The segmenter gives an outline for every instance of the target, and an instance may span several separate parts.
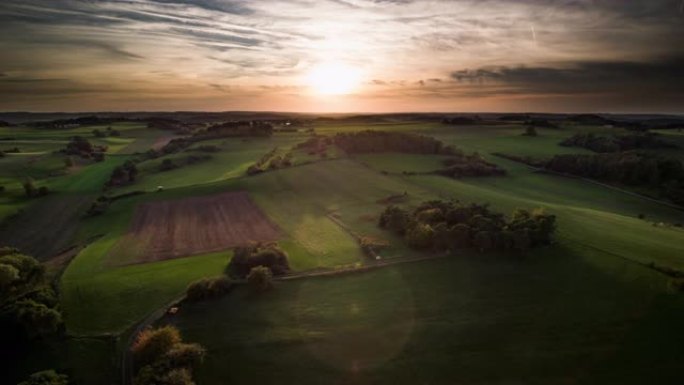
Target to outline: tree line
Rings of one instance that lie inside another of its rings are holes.
[[[216,124],[210,126],[204,130],[197,131],[194,135],[196,137],[217,139],[215,138],[238,137],[268,137],[273,135],[274,128],[270,122],[256,120],[254,121],[233,121]]]
[[[460,249],[476,249],[482,252],[490,250],[511,250],[524,251],[537,246],[550,244],[556,228],[556,217],[546,213],[543,209],[527,210],[516,210],[508,217],[490,210],[488,205],[472,204],[464,204],[458,201],[447,201],[435,200],[423,203],[413,211],[390,205],[382,212],[378,223],[379,227],[393,232],[403,238],[409,246],[416,249],[443,252],[449,252]]]
[[[346,152],[352,154],[393,152],[423,154],[450,155],[456,155],[460,153],[453,148],[438,140],[428,136],[410,133],[367,130],[352,133],[339,133],[332,137],[331,141]]]
[[[615,182],[632,186],[644,186],[660,190],[663,196],[678,204],[684,204],[684,167],[679,159],[652,154],[632,151],[628,152],[608,153],[590,155],[580,154],[567,154],[557,155],[542,164],[548,170],[610,182]]]
[[[653,133],[644,132],[643,133],[603,135],[599,135],[592,133],[578,133],[558,143],[562,146],[571,147],[581,147],[599,153],[621,152],[640,149],[677,148],[675,144],[660,139],[658,135]]]

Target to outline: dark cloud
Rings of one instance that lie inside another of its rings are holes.
[[[451,78],[457,82],[475,85],[498,85],[508,87],[508,92],[533,93],[559,93],[563,94],[586,93],[640,93],[646,90],[656,94],[679,95],[684,97],[684,55],[645,62],[617,61],[587,61],[549,66],[485,67],[473,69],[458,70],[451,73]],[[494,88],[493,92],[501,92]]]
[[[171,5],[181,5],[195,7],[205,9],[211,11],[216,11],[224,13],[240,15],[249,15],[253,13],[253,10],[247,6],[248,2],[242,1],[220,0],[152,0],[150,2]]]

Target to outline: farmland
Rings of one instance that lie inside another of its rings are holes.
[[[269,137],[204,137],[179,150],[164,152],[176,139],[191,136],[131,122],[50,130],[24,126],[2,128],[2,135],[12,137],[3,146],[21,149],[0,159],[0,176],[5,189],[0,196],[0,241],[47,262],[71,249],[75,255],[62,261],[54,277],[63,313],[67,355],[26,353],[15,378],[48,367],[67,370],[78,383],[95,383],[120,370],[119,357],[132,330],[147,317],[182,296],[191,281],[223,275],[236,247],[253,241],[274,242],[288,255],[291,280],[275,281],[275,288],[259,297],[240,285],[224,298],[182,305],[177,315],[167,315],[157,323],[177,325],[186,340],[207,347],[207,359],[195,375],[198,384],[303,383],[485,383],[510,382],[569,383],[642,383],[646,379],[675,384],[684,354],[684,342],[674,330],[683,320],[684,296],[672,287],[672,278],[652,266],[684,271],[684,212],[655,197],[646,197],[628,186],[610,186],[543,172],[492,153],[544,158],[560,154],[590,154],[589,149],[559,146],[559,142],[579,132],[605,133],[623,129],[561,123],[559,128],[539,128],[537,137],[522,136],[526,126],[517,122],[456,126],[425,119],[347,121],[340,119],[313,120],[296,132],[275,132]],[[409,247],[399,236],[376,226],[381,213],[391,203],[411,210],[423,202],[437,199],[486,204],[498,212],[510,213],[519,208],[541,208],[557,217],[556,243],[522,253],[466,250],[447,256]],[[332,144],[324,155],[296,147],[315,134],[329,137],[369,130],[425,135],[504,168],[506,175],[453,178],[435,174],[449,155],[389,152],[350,155]],[[81,158],[70,164],[60,152],[76,134],[108,148],[101,162]],[[291,159],[289,165],[268,166],[251,176],[246,171],[270,152]],[[106,185],[116,170],[132,162],[136,171],[132,180]],[[363,252],[361,239],[382,241],[375,260]],[[26,196],[24,184],[29,176],[37,188],[48,187],[46,196]],[[97,138],[90,133],[112,126],[121,136]],[[393,263],[360,273],[348,273],[379,261]],[[307,274],[338,271],[347,273],[317,278]],[[667,130],[662,136],[677,143],[677,131]],[[102,208],[94,215],[88,208],[98,201]],[[402,263],[417,257],[433,258],[419,262]]]
[[[128,234],[121,239],[111,252],[115,254],[137,254],[136,263],[188,256],[229,249],[233,247],[247,245],[254,242],[271,242],[279,239],[279,231],[249,199],[245,192],[235,192],[206,197],[187,198],[182,200],[145,203],[137,206]],[[122,253],[118,249],[127,250]],[[115,256],[110,258],[120,259]]]

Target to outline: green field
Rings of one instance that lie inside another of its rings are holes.
[[[561,153],[588,153],[582,149],[558,146],[558,142],[585,128],[539,129],[539,137],[522,137],[523,125],[448,126],[432,122],[344,123],[315,122],[315,132],[326,135],[370,129],[414,132],[432,136],[467,152],[476,152],[507,170],[507,176],[455,179],[432,175],[405,175],[426,173],[442,167],[443,156],[392,153],[350,156],[333,147],[325,159],[291,149],[309,137],[304,133],[277,133],[269,138],[211,140],[195,144],[188,150],[139,163],[137,182],[106,191],[102,190],[113,169],[174,133],[148,129],[141,123],[114,123],[121,137],[92,138],[94,126],[63,130],[43,130],[24,127],[0,128],[0,136],[9,138],[1,148],[19,147],[23,152],[0,158],[0,182],[6,189],[0,195],[1,239],[47,262],[72,245],[84,246],[73,259],[64,261],[58,283],[68,341],[65,356],[47,352],[27,357],[17,371],[28,372],[50,367],[67,369],[79,384],[105,383],[118,368],[118,354],[129,330],[146,317],[182,295],[190,281],[221,274],[232,256],[231,250],[136,265],[134,254],[114,246],[127,236],[136,207],[142,203],[215,194],[228,191],[244,191],[283,232],[279,245],[287,252],[293,273],[298,274],[368,265],[356,237],[370,236],[390,243],[379,255],[389,262],[429,255],[408,248],[398,237],[378,228],[377,220],[389,197],[402,196],[401,205],[409,208],[429,199],[456,199],[466,202],[489,203],[497,211],[542,207],[558,217],[557,244],[525,255],[463,253],[448,258],[392,266],[359,274],[278,282],[275,290],[259,298],[240,287],[223,299],[182,307],[179,316],[162,321],[178,324],[187,340],[205,345],[210,354],[196,377],[198,384],[303,383],[645,383],[676,383],[684,357],[684,340],[676,330],[684,319],[684,297],[669,287],[670,278],[645,266],[650,263],[684,270],[684,230],[672,225],[684,222],[684,213],[661,203],[582,180],[537,173],[526,166],[490,155],[495,152],[544,158]],[[104,162],[65,167],[63,155],[55,154],[74,134],[110,146]],[[247,168],[276,146],[281,153],[293,151],[293,166],[247,177]],[[134,191],[146,193],[114,201],[103,215],[86,218],[85,211],[99,195],[115,195]],[[52,191],[47,197],[25,198],[21,182],[27,177]],[[160,172],[163,159],[172,159],[183,167]],[[192,164],[182,163],[190,155],[208,155],[212,158]],[[209,144],[219,147],[217,152],[199,152],[196,147]]]
[[[571,378],[573,383],[676,383],[683,356],[681,333],[675,332],[684,318],[682,297],[665,293],[660,278],[632,264],[598,253],[580,249],[559,247],[552,250],[541,250],[523,259],[494,255],[461,255],[444,260],[416,263],[355,275],[282,283],[271,293],[257,299],[246,290],[237,291],[224,299],[184,307],[179,315],[163,321],[176,324],[189,339],[205,345],[210,352],[196,379],[202,384],[303,383],[413,384],[418,383],[531,383],[564,384]]]

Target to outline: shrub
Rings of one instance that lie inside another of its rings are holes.
[[[213,298],[217,298],[228,293],[231,287],[231,284],[227,277],[221,275],[221,277],[201,279],[190,284],[187,289],[186,294],[187,300],[194,302]]]
[[[13,306],[15,315],[18,321],[23,327],[28,336],[32,338],[45,336],[56,333],[60,328],[62,324],[62,320],[61,313],[56,310],[36,301],[28,299],[17,301]]]
[[[32,197],[36,196],[37,192],[34,182],[32,178],[27,178],[22,182],[22,186],[27,197]]]
[[[4,264],[0,264],[0,290],[8,287],[14,282],[18,280],[20,276],[19,271],[16,267],[10,265]]]
[[[194,385],[191,375],[191,370],[196,367],[202,362],[206,352],[204,348],[197,344],[190,344],[182,343],[179,331],[170,325],[156,329],[149,329],[141,333],[133,348],[137,362],[140,368],[132,384],[139,385]]]
[[[684,292],[684,278],[675,278],[670,281],[670,286],[673,290],[677,291],[681,291]]]
[[[156,329],[146,329],[139,334],[132,348],[135,359],[138,364],[142,366],[152,363],[170,351],[173,347],[181,342],[180,332],[174,326],[164,326]]]
[[[251,269],[247,277],[247,281],[251,289],[255,292],[259,293],[264,292],[272,288],[272,274],[270,269],[266,267],[262,266],[257,266]]]
[[[46,370],[31,374],[28,379],[19,383],[18,385],[68,385],[69,381],[67,375],[59,374],[53,370]]]
[[[198,367],[202,362],[206,354],[206,350],[199,344],[195,344],[179,343],[171,348],[162,358],[163,362],[171,367],[194,368]]]

